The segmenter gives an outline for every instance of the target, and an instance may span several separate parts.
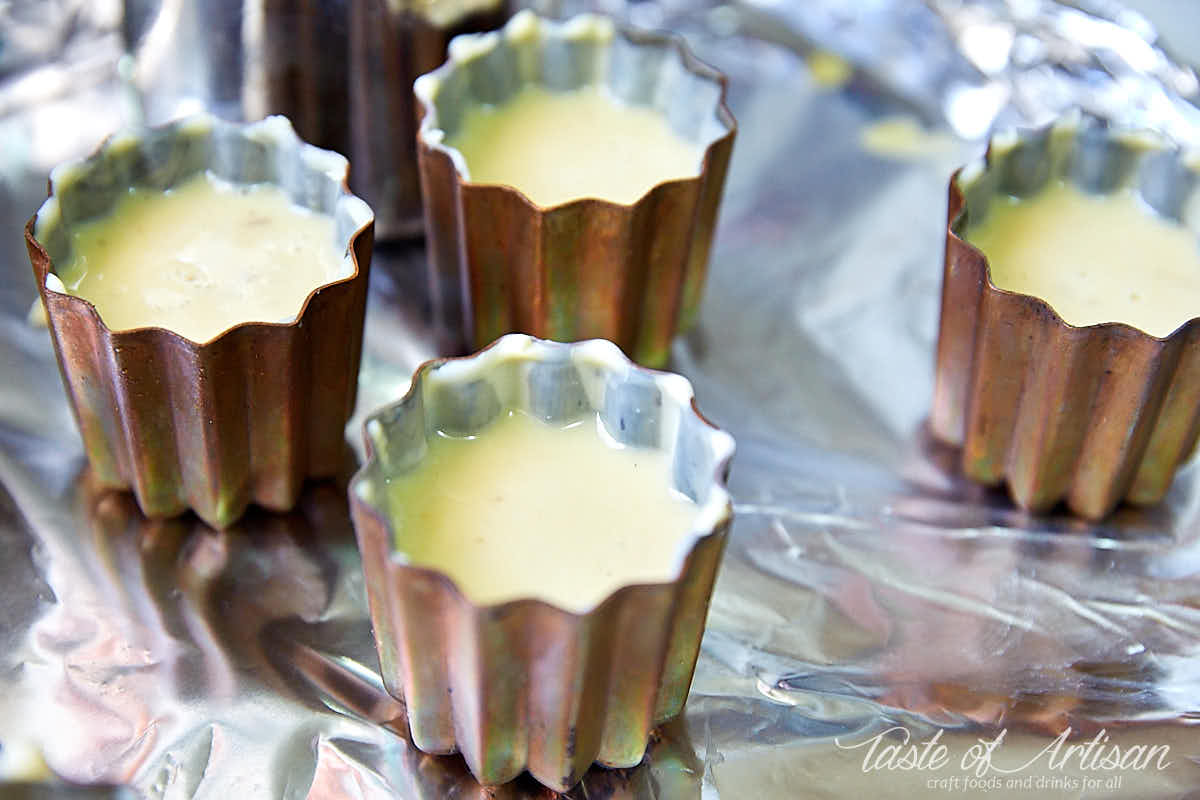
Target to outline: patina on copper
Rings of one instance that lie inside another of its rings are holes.
[[[345,462],[344,428],[355,402],[373,232],[371,210],[345,188],[346,159],[301,142],[283,117],[243,126],[202,115],[132,136],[113,137],[88,159],[57,168],[51,178],[50,199],[26,226],[25,236],[63,380],[96,481],[105,488],[132,489],[147,517],[168,517],[191,508],[210,525],[223,528],[236,520],[251,502],[272,510],[291,509],[306,478],[334,476]],[[69,253],[69,226],[104,213],[130,185],[166,188],[205,168],[234,183],[271,182],[281,185],[299,204],[334,215],[338,237],[345,240],[345,277],[314,289],[294,321],[283,323],[242,322],[203,344],[158,327],[111,331],[90,302],[46,285],[55,268],[50,253]]]
[[[1192,453],[1200,430],[1200,320],[1191,320],[1163,339],[1118,322],[1079,327],[1065,323],[1043,299],[999,289],[992,283],[985,256],[959,236],[969,224],[985,215],[991,196],[1031,194],[1052,178],[1063,178],[1095,193],[1132,185],[1156,212],[1179,221],[1197,177],[1176,150],[1128,132],[1111,131],[1095,120],[1072,120],[991,143],[983,164],[962,169],[951,179],[932,430],[941,440],[961,448],[961,465],[966,476],[987,485],[1005,484],[1018,507],[1041,513],[1063,502],[1077,515],[1092,519],[1105,517],[1122,501],[1145,506],[1162,500],[1178,466]]]
[[[591,763],[627,768],[642,761],[651,729],[681,712],[690,686],[712,589],[733,513],[725,484],[734,442],[696,412],[689,383],[681,377],[635,367],[610,342],[594,341],[568,345],[509,334],[470,359],[439,359],[420,367],[405,398],[373,414],[364,426],[368,458],[350,485],[351,510],[362,556],[368,598],[385,687],[406,705],[411,742],[426,753],[461,752],[474,776],[483,783],[503,783],[526,770],[548,787],[564,791],[577,783]],[[387,489],[388,477],[414,468],[424,456],[426,439],[445,429],[465,434],[481,428],[509,407],[548,419],[565,422],[598,412],[610,433],[624,443],[665,447],[672,455],[675,487],[698,502],[699,514],[689,549],[683,553],[677,579],[667,583],[623,586],[586,613],[572,613],[532,597],[482,607],[471,602],[444,572],[410,564],[395,546]]]
[[[418,144],[434,313],[448,350],[461,352],[480,347],[503,333],[518,331],[560,340],[609,338],[639,363],[660,367],[667,361],[671,339],[695,320],[702,294],[719,205],[736,131],[736,123],[725,102],[726,77],[696,59],[679,38],[625,29],[586,28],[596,18],[585,16],[554,24],[523,11],[498,33],[456,38],[447,64],[417,81],[415,89],[422,116]],[[462,156],[441,143],[468,105],[500,102],[532,81],[560,91],[598,82],[606,83],[620,100],[658,107],[682,136],[706,146],[697,176],[660,183],[631,205],[586,198],[543,209],[512,187],[469,183],[455,163]]]

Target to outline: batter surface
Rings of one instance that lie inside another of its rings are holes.
[[[389,490],[398,548],[411,562],[447,572],[471,601],[485,605],[525,597],[536,597],[573,611],[590,609],[618,587],[632,583],[666,581],[676,577],[678,548],[691,532],[697,508],[694,503],[671,488],[669,457],[661,451],[616,445],[596,417],[561,429],[518,412],[508,412],[472,438],[435,437],[423,462],[413,471],[392,480]]]
[[[589,86],[567,92],[554,92],[529,84],[501,106],[469,107],[459,129],[450,136],[446,144],[462,152],[472,183],[506,184],[521,191],[537,205],[547,207],[586,197],[598,198],[630,205],[660,182],[699,175],[702,150],[673,132],[664,116],[654,109],[618,102],[605,87]]]
[[[233,186],[207,175],[198,175],[166,192],[144,189],[131,190],[108,216],[85,224],[72,231],[73,259],[58,272],[69,292],[93,302],[109,329],[121,330],[147,326],[162,326],[197,342],[205,342],[237,323],[292,321],[308,296],[316,287],[335,280],[343,270],[341,253],[336,249],[333,218],[295,206],[281,188],[269,185]]]
[[[966,230],[966,239],[987,255],[993,282],[1000,288],[1035,296],[1047,301],[1066,322],[1078,326],[1121,321],[1157,337],[1165,336],[1193,317],[1200,316],[1200,245],[1195,234],[1177,223],[1154,214],[1132,190],[1094,197],[1060,180],[1026,199],[996,199],[983,223]]]

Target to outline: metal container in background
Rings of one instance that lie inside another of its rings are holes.
[[[1123,752],[1170,744],[1169,769],[1126,772],[1114,798],[1187,798],[1200,784],[1195,598],[1200,597],[1200,464],[1180,469],[1165,500],[1152,508],[1125,507],[1094,525],[1066,512],[1031,515],[945,466],[921,428],[930,410],[948,176],[983,147],[954,141],[908,153],[865,152],[861,142],[880,124],[917,113],[927,135],[962,133],[996,85],[1013,86],[1003,124],[1035,124],[1065,105],[1112,109],[1114,121],[1152,123],[1193,106],[1168,102],[1173,73],[1150,32],[1110,19],[1053,3],[816,0],[701,5],[690,0],[604,0],[602,7],[640,27],[677,31],[730,78],[729,101],[739,127],[699,324],[673,345],[673,369],[690,377],[709,416],[737,436],[739,448],[731,490],[738,502],[689,699],[677,726],[686,733],[675,785],[662,785],[656,747],[615,794],[597,768],[563,799],[696,800],[928,796],[927,771],[860,771],[866,740],[892,725],[907,725],[918,743],[940,731],[952,759],[940,777],[963,778],[957,758],[1006,729],[999,766],[1031,760],[1069,725],[1080,743],[1104,729]],[[499,789],[476,786],[461,758],[413,752],[402,705],[384,692],[365,604],[361,560],[336,485],[311,484],[292,515],[252,511],[221,534],[194,520],[94,528],[82,503],[81,450],[47,334],[23,322],[36,289],[21,236],[11,236],[0,309],[0,475],[0,577],[5,584],[0,679],[0,738],[4,753],[43,751],[48,766],[68,781],[129,783],[138,797],[339,800],[351,791],[374,797],[548,800],[549,792],[526,776]],[[42,200],[50,166],[90,151],[123,99],[115,84],[83,84],[72,60],[54,70],[72,78],[67,95],[8,96],[9,123],[0,214],[16,232]],[[425,327],[420,248],[390,248],[374,257],[357,417],[399,396],[434,347]],[[845,85],[832,86],[805,65],[814,46],[851,58],[858,68]],[[1004,31],[1016,32],[1010,69],[983,74],[957,53],[992,55]],[[1032,780],[1063,778],[1042,757]],[[65,0],[18,0],[10,6],[63,7]],[[377,259],[404,255],[403,272]],[[1164,35],[1183,30],[1174,15]]]
[[[453,44],[447,64],[417,81],[415,89],[422,114],[418,143],[426,210],[431,295],[438,332],[454,350],[471,350],[513,330],[564,341],[603,337],[614,342],[639,363],[658,368],[667,362],[673,337],[696,319],[707,273],[708,258],[736,131],[735,121],[725,102],[726,77],[694,57],[681,38],[617,26],[608,18],[582,14],[560,24],[522,10],[499,33],[464,37]],[[603,84],[621,101],[662,113],[677,134],[703,151],[694,175],[650,186],[633,204],[583,197],[549,207],[538,206],[512,186],[471,182],[462,154],[446,144],[471,106],[504,102],[527,84],[562,91]]]
[[[422,207],[416,141],[418,114],[412,89],[415,78],[438,67],[445,59],[448,42],[455,34],[499,28],[507,16],[505,0],[456,0],[452,2],[396,2],[392,0],[357,0],[351,3],[349,55],[350,134],[351,184],[375,208],[383,237],[391,238],[418,235],[423,231]]]
[[[351,6],[362,6],[361,2],[348,3],[344,0],[252,0],[238,3],[228,14],[235,19],[241,14],[240,34],[242,50],[241,113],[247,119],[258,119],[275,113],[289,116],[301,137],[322,147],[350,156],[350,134],[348,17]]]
[[[419,235],[422,225],[415,142],[417,120],[412,93],[413,79],[443,62],[448,39],[459,33],[490,29],[503,23],[507,13],[506,0],[213,0],[125,0],[123,34],[133,59],[131,75],[143,102],[146,123],[157,124],[204,108],[229,119],[256,120],[275,113],[287,116],[305,141],[348,155],[351,162],[351,187],[375,209],[379,240]]]
[[[1118,321],[1081,327],[1066,323],[1044,299],[998,288],[991,279],[986,256],[962,238],[969,226],[982,221],[995,197],[1029,197],[1055,178],[1069,181],[1092,193],[1113,193],[1131,186],[1154,212],[1196,231],[1185,210],[1196,197],[1197,171],[1179,151],[1159,139],[1109,127],[1096,119],[1070,117],[1056,125],[993,138],[985,159],[966,166],[951,179],[936,380],[931,426],[938,439],[962,448],[961,465],[968,478],[989,485],[1006,484],[1018,507],[1042,513],[1063,501],[1074,513],[1092,520],[1107,516],[1122,500],[1138,505],[1154,505],[1166,495],[1175,472],[1193,451],[1200,429],[1200,320],[1193,318],[1162,339]]]

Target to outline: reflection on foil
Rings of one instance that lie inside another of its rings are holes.
[[[961,138],[1075,103],[1122,112],[1121,121],[1153,122],[1185,139],[1194,115],[1190,71],[1165,61],[1139,17],[1104,18],[1046,2],[639,2],[607,0],[596,4],[641,24],[681,30],[701,57],[727,71],[739,133],[699,326],[675,345],[672,368],[690,377],[706,414],[739,438],[732,485],[738,516],[715,592],[701,658],[684,718],[663,732],[643,766],[627,771],[593,770],[571,797],[696,798],[911,797],[931,794],[929,779],[965,777],[956,759],[981,738],[1004,734],[1009,763],[1030,761],[1069,726],[1075,741],[1101,734],[1123,747],[1169,745],[1169,768],[1127,773],[1108,797],[1187,798],[1200,779],[1200,473],[1194,464],[1181,472],[1165,502],[1153,510],[1122,509],[1101,525],[1016,511],[1002,493],[973,486],[956,474],[953,454],[927,435],[948,175],[981,147]],[[24,321],[35,286],[17,234],[0,245],[0,569],[0,745],[72,782],[131,785],[148,798],[549,796],[525,780],[489,795],[471,781],[460,758],[420,754],[406,740],[402,704],[382,693],[342,484],[314,484],[291,515],[253,514],[232,530],[217,534],[193,518],[147,522],[127,495],[96,493],[80,475],[82,456],[46,332]],[[109,78],[45,105],[0,112],[0,213],[16,233],[45,194],[46,159],[82,154],[122,115]],[[379,248],[373,267],[359,402],[347,441],[359,449],[361,416],[404,393],[414,366],[433,354],[420,248]],[[863,770],[864,749],[843,749],[898,726],[920,740],[939,733],[956,760],[942,772]],[[862,146],[866,132],[895,121],[933,139],[897,153]],[[1044,759],[1022,777],[1084,779],[1087,771],[1048,770]],[[987,797],[1092,796],[1016,788]],[[823,50],[847,59],[854,72],[820,65]],[[55,137],[26,141],[31,130],[54,131]],[[545,1],[564,13],[579,3]]]
[[[1174,62],[1156,43],[1153,29],[1141,16],[1116,4],[1093,3],[1091,11],[1047,0],[1016,2],[1009,0],[929,0],[923,3],[888,0],[853,3],[840,0],[794,3],[787,0],[746,0],[731,7],[742,11],[738,24],[744,32],[804,49],[813,41],[835,48],[875,78],[965,139],[978,139],[995,127],[1006,125],[1044,125],[1072,106],[1131,125],[1156,129],[1187,145],[1200,142],[1200,83],[1194,70]]]
[[[256,749],[261,789],[272,796],[302,793],[311,798],[342,798],[351,784],[365,797],[550,797],[555,795],[527,778],[495,791],[477,785],[459,756],[426,756],[408,742],[403,705],[384,692],[378,673],[343,484],[313,484],[295,511],[279,516],[256,510],[226,531],[214,531],[192,516],[171,520],[146,520],[130,495],[97,490],[87,473],[79,481],[78,511],[87,526],[57,559],[70,575],[58,593],[60,604],[34,624],[30,635],[44,664],[57,657],[66,668],[41,675],[41,689],[60,715],[53,735],[39,742],[55,774],[79,782],[131,782],[151,796],[203,796],[233,783],[216,774],[231,760],[249,759]],[[642,766],[625,770],[592,769],[568,798],[699,797],[701,769],[682,723],[661,728]]]
[[[563,795],[543,787],[527,775],[501,787],[483,787],[474,779],[461,756],[428,755],[417,750],[408,740],[403,705],[386,694],[378,674],[360,663],[341,655],[326,653],[302,642],[313,637],[329,642],[328,631],[314,637],[311,632],[285,625],[275,630],[269,640],[282,670],[308,682],[315,700],[336,711],[381,724],[403,738],[403,745],[397,744],[398,763],[385,763],[378,778],[408,798],[474,797],[507,800],[560,797],[593,800],[648,798],[699,798],[702,771],[682,720],[674,720],[655,731],[644,763],[629,769],[591,768],[578,786]],[[341,797],[336,788],[343,786],[355,746],[344,741],[336,752],[321,753],[309,797]],[[337,779],[322,774],[321,758],[329,758],[328,769]],[[369,631],[361,630],[355,640],[370,645]]]

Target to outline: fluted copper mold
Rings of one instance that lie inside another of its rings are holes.
[[[248,51],[241,105],[248,120],[279,113],[290,117],[302,137],[315,145],[349,154],[354,168],[350,179],[352,189],[367,201],[376,212],[376,240],[406,238],[422,233],[422,208],[416,149],[417,112],[412,92],[413,80],[444,62],[448,41],[457,34],[498,28],[508,18],[507,0],[358,0],[336,3],[313,0],[263,0],[261,4],[248,4],[243,29]]]
[[[341,156],[303,143],[282,116],[243,126],[203,115],[141,133],[112,137],[90,158],[58,166],[50,176],[50,196],[25,228],[26,241],[64,382],[96,480],[105,488],[132,489],[147,517],[170,517],[190,508],[215,528],[228,526],[253,502],[275,511],[293,507],[305,478],[336,475],[345,458],[344,428],[354,406],[373,233],[373,215],[365,203],[346,190],[347,161]],[[299,205],[334,216],[338,247],[345,251],[341,278],[314,289],[292,321],[241,323],[200,344],[158,326],[111,331],[90,302],[67,293],[53,266],[69,257],[71,227],[107,213],[131,185],[166,189],[205,169],[232,183],[277,183]]]
[[[434,360],[420,368],[406,397],[368,418],[365,429],[368,458],[350,485],[351,509],[363,559],[367,591],[384,682],[389,692],[406,703],[412,743],[430,754],[461,751],[472,773],[483,783],[502,783],[527,770],[544,785],[561,791],[573,786],[591,763],[623,768],[641,762],[651,728],[679,714],[689,690],[713,584],[733,512],[725,482],[734,447],[732,438],[706,421],[695,409],[690,385],[683,377],[633,366],[612,343],[596,340],[566,346],[513,333],[470,358]],[[427,439],[444,430],[466,435],[485,426],[508,408],[561,424],[598,412],[609,433],[623,443],[661,448],[672,454],[675,487],[700,505],[693,536],[680,549],[678,577],[670,583],[625,585],[586,613],[575,614],[534,598],[483,606],[473,604],[443,572],[411,564],[395,549],[386,484],[389,477],[415,468],[424,456]]]
[[[1145,134],[1111,130],[1099,121],[1075,117],[1043,129],[994,138],[983,160],[960,169],[951,180],[932,429],[936,437],[961,448],[961,465],[967,477],[990,486],[1005,483],[1016,505],[1035,512],[1048,511],[1063,500],[1073,513],[1092,519],[1103,518],[1122,501],[1144,506],[1162,500],[1178,466],[1191,454],[1200,431],[1200,322],[1193,318],[1163,339],[1118,322],[1079,327],[1064,322],[1045,300],[995,287],[984,255],[960,237],[967,227],[983,219],[994,196],[1027,196],[1059,177],[1090,193],[1106,193],[1131,185],[1157,214],[1197,229],[1183,211],[1196,194],[1197,172],[1179,152]]]
[[[666,362],[672,337],[694,321],[702,294],[709,253],[737,124],[724,102],[725,77],[693,57],[680,39],[617,27],[605,18],[585,15],[557,24],[521,11],[501,31],[453,39],[447,64],[417,80],[414,89],[422,115],[418,145],[434,314],[448,350],[474,349],[504,333],[518,331],[560,340],[610,338],[640,363],[658,367]],[[511,186],[471,183],[461,154],[444,143],[470,106],[502,103],[529,83],[560,91],[604,83],[623,102],[657,108],[683,138],[706,147],[697,176],[657,184],[632,205],[587,198],[540,208]]]

